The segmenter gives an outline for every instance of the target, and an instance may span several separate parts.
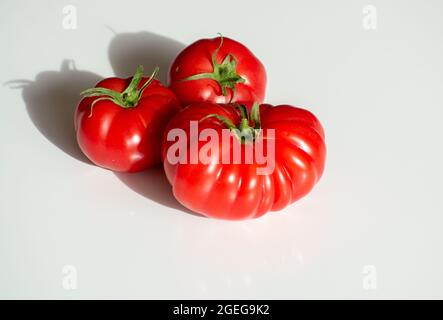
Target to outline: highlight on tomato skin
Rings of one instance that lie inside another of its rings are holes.
[[[180,52],[171,65],[168,77],[168,85],[176,94],[183,106],[198,102],[208,102],[225,104],[234,102],[251,106],[255,102],[264,102],[267,78],[265,67],[257,57],[243,44],[226,37],[220,36],[210,39],[201,39],[188,46]]]
[[[113,77],[102,80],[95,87],[82,92],[83,97],[77,108],[74,120],[77,140],[81,150],[94,164],[107,169],[120,172],[138,172],[161,162],[161,139],[163,131],[167,123],[180,109],[180,102],[172,91],[160,83],[155,77],[158,72],[158,67],[150,77],[143,76],[143,69],[140,65],[133,77],[125,79]]]
[[[268,212],[281,210],[309,193],[321,177],[325,166],[326,150],[324,130],[318,119],[310,112],[304,109],[288,105],[255,104],[251,110],[236,103],[224,105],[203,102],[192,104],[179,112],[168,124],[163,135],[162,154],[164,169],[174,195],[178,201],[190,210],[208,217],[229,220],[240,220],[260,217]]]

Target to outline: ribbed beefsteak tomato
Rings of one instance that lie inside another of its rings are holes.
[[[272,106],[267,104],[254,104],[249,116],[246,107],[235,104],[223,105],[208,103],[195,103],[180,111],[168,124],[163,137],[162,158],[167,177],[172,186],[174,196],[183,205],[193,211],[209,217],[234,220],[259,217],[269,211],[280,210],[307,194],[321,177],[325,166],[326,148],[323,128],[318,119],[311,113],[304,109],[287,105]],[[260,150],[264,150],[268,163],[255,157],[246,161],[247,150]],[[274,165],[259,173],[259,168],[264,169],[272,160]],[[231,139],[222,139],[225,131],[231,134]],[[241,160],[234,160],[234,156],[241,154]],[[207,129],[210,129],[218,135],[210,134]],[[185,143],[178,144],[182,139],[186,139]],[[185,146],[185,153],[179,146]],[[198,162],[192,159],[198,156]]]
[[[164,128],[170,119],[180,108],[180,103],[173,92],[154,78],[159,69],[156,69],[151,77],[143,77],[143,69],[140,65],[133,77],[124,79],[114,77],[102,80],[93,88],[86,90],[82,93],[84,97],[78,106],[75,115],[75,125],[78,144],[86,156],[96,165],[116,171],[125,172],[133,172],[142,170],[161,161],[161,139]]]
[[[196,102],[228,103],[235,102],[246,104],[250,106],[256,101],[263,102],[265,96],[266,82],[266,74],[264,66],[259,60],[249,49],[239,42],[222,36],[211,39],[201,39],[186,47],[176,58],[170,67],[169,78],[169,86],[176,94],[184,106]]]

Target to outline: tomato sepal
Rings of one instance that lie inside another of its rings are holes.
[[[228,118],[224,116],[217,114],[210,114],[205,116],[198,121],[201,122],[210,118],[214,118],[221,122],[224,126],[232,132],[239,142],[244,143],[250,143],[255,141],[258,137],[260,133],[261,129],[260,117],[259,110],[259,103],[254,103],[254,104],[251,110],[251,114],[248,114],[247,108],[243,105],[238,104],[234,105],[239,112],[241,117],[239,125],[237,126]],[[251,126],[251,121],[255,125]]]
[[[100,101],[107,100],[111,101],[117,105],[123,108],[131,108],[136,107],[144,91],[155,78],[157,75],[160,67],[156,67],[153,72],[149,78],[143,85],[139,90],[138,88],[140,83],[143,78],[144,71],[143,66],[139,65],[130,83],[126,89],[122,92],[118,92],[107,88],[97,87],[92,88],[84,90],[79,94],[85,97],[100,97],[94,100],[91,104],[90,112],[89,117],[91,117],[93,112],[93,108],[96,103]]]
[[[222,92],[223,96],[227,96],[227,88],[231,89],[233,93],[231,100],[234,99],[236,91],[236,85],[240,83],[244,83],[245,79],[238,74],[236,70],[237,66],[237,59],[231,54],[226,55],[222,63],[218,63],[216,58],[219,50],[223,44],[223,37],[220,33],[220,44],[217,48],[212,55],[213,73],[202,73],[190,76],[181,80],[184,81],[188,81],[204,79],[211,79],[217,82]]]

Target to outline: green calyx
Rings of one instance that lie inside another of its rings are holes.
[[[136,107],[144,91],[155,78],[157,75],[160,67],[156,67],[153,72],[149,78],[143,85],[140,89],[138,89],[144,73],[143,66],[139,65],[130,83],[126,89],[122,92],[118,92],[107,88],[97,87],[91,88],[83,91],[81,94],[84,97],[98,97],[91,103],[91,111],[89,117],[93,116],[92,115],[92,111],[94,106],[97,102],[105,100],[109,100],[123,108],[131,108]]]
[[[239,125],[237,126],[228,118],[224,116],[216,114],[210,114],[202,118],[200,122],[205,120],[209,118],[215,118],[223,124],[227,129],[231,130],[237,139],[242,143],[246,143],[255,141],[259,135],[261,131],[261,124],[260,117],[259,104],[255,102],[249,115],[245,105],[238,105],[234,106],[240,111],[241,119]]]
[[[237,65],[237,60],[232,54],[228,54],[224,59],[221,64],[217,62],[216,58],[219,50],[223,44],[223,37],[224,36],[220,35],[220,46],[216,49],[212,55],[213,73],[203,73],[194,75],[186,78],[181,81],[197,80],[204,79],[211,79],[217,81],[221,89],[223,96],[227,96],[227,88],[231,89],[233,93],[232,98],[235,97],[236,88],[236,84],[245,82],[245,79],[240,76],[236,71]]]

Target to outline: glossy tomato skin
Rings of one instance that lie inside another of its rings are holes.
[[[304,196],[311,190],[321,177],[325,166],[326,150],[324,132],[322,126],[316,117],[307,110],[287,105],[272,106],[267,104],[260,105],[261,126],[263,130],[263,141],[270,137],[265,129],[275,129],[275,169],[267,174],[258,175],[256,170],[259,164],[255,162],[248,164],[243,161],[239,164],[225,164],[220,161],[212,164],[171,163],[168,159],[167,150],[175,141],[168,141],[167,136],[171,129],[180,128],[187,132],[189,150],[194,142],[189,140],[190,120],[199,120],[210,114],[218,114],[230,119],[234,124],[238,124],[240,116],[236,108],[228,105],[220,105],[208,103],[197,103],[189,106],[176,115],[167,126],[163,138],[162,158],[166,174],[172,186],[174,196],[187,208],[208,217],[232,220],[255,218],[261,216],[267,212],[280,210]],[[200,121],[198,129],[200,132],[208,127],[218,131],[226,127],[214,117]],[[234,138],[228,147],[232,149],[232,143],[238,143]],[[203,145],[200,141],[197,147],[200,151]]]
[[[216,59],[219,64],[230,54],[236,59],[237,63],[236,72],[246,81],[242,83],[235,84],[236,92],[234,96],[231,89],[227,89],[227,96],[223,95],[219,84],[215,80],[209,79],[204,79],[184,81],[182,79],[198,74],[213,72],[212,55],[220,45],[221,41],[221,37],[217,37],[212,39],[202,39],[195,42],[181,51],[171,65],[169,75],[169,86],[175,93],[184,106],[196,102],[209,102],[223,104],[234,102],[250,105],[255,102],[262,103],[265,97],[266,81],[267,81],[265,68],[258,58],[246,47],[242,44],[229,38],[223,37],[223,42],[217,53]]]
[[[174,93],[155,79],[144,90],[136,107],[124,108],[108,100],[98,101],[94,106],[91,113],[91,104],[98,98],[94,97],[87,97],[82,99],[77,108],[74,120],[78,144],[86,156],[96,165],[118,172],[137,172],[161,162],[161,146],[160,142],[164,128],[170,119],[180,108],[180,104]],[[120,93],[130,84],[131,78],[126,79],[116,78],[107,78],[98,83],[96,87],[108,88]],[[139,88],[149,79],[144,77],[139,84]]]

